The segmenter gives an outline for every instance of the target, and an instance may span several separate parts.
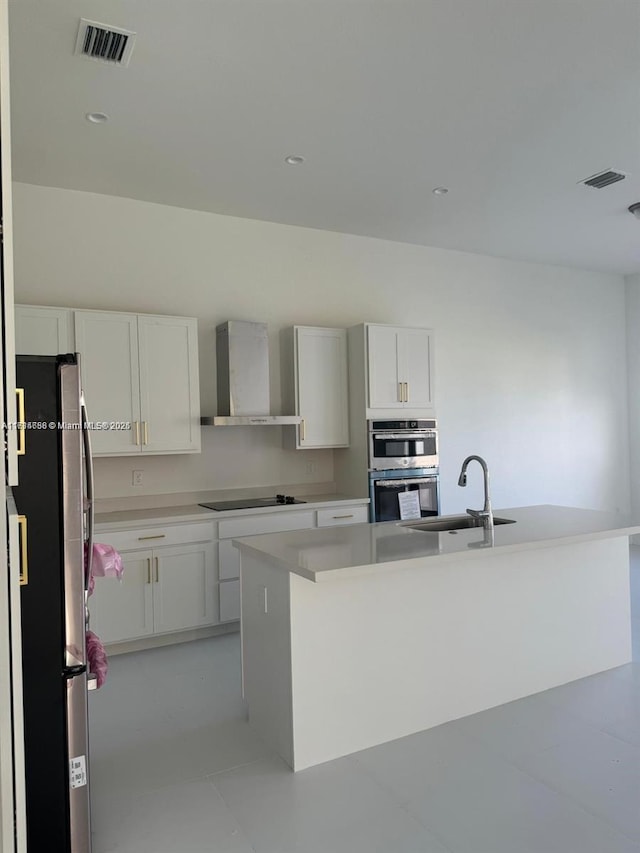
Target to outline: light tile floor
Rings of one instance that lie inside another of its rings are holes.
[[[112,658],[108,684],[90,697],[91,758],[94,853],[348,853],[622,853],[640,853],[640,663],[631,664],[295,774],[256,737],[246,723],[246,709],[241,698],[239,636],[235,635]],[[632,548],[631,586],[635,660],[640,662],[640,548]]]

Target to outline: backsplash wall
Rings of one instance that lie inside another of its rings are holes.
[[[27,303],[195,316],[199,318],[202,412],[215,412],[215,325],[231,318],[268,322],[271,340],[272,410],[280,411],[279,330],[293,324],[347,326],[366,321],[433,327],[436,333],[435,370],[437,411],[441,430],[442,505],[445,512],[457,511],[479,499],[480,485],[470,477],[466,491],[456,487],[459,464],[468,453],[482,453],[491,466],[495,507],[545,502],[600,508],[629,508],[629,492],[624,278],[620,276],[515,261],[187,210],[115,197],[15,183],[14,187],[16,301]],[[97,489],[101,498],[258,485],[330,482],[335,477],[333,451],[284,451],[281,446],[281,427],[261,428],[204,428],[202,455],[97,460]],[[131,486],[132,468],[144,470],[143,487]],[[100,265],[95,259],[107,256],[114,262]]]

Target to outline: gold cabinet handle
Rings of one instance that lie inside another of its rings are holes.
[[[19,585],[28,585],[28,561],[27,538],[27,517],[24,515],[17,515],[20,543],[20,562]]]
[[[300,440],[304,442],[306,435],[306,430],[305,419],[303,418],[300,423]]]
[[[155,582],[158,583],[159,581],[159,558],[155,556]]]
[[[25,413],[25,408],[24,389],[20,388],[16,388],[17,404],[18,414],[18,420],[21,425],[18,429],[18,437],[17,456],[26,455],[26,436]]]
[[[143,424],[143,433],[144,437],[143,442],[144,445],[148,445],[149,441],[148,440],[148,425],[146,421],[144,421]]]
[[[140,441],[139,422],[137,421],[138,420],[134,421],[134,434],[135,444],[137,447],[140,443]]]
[[[147,579],[146,583],[151,585],[151,558],[147,558]]]
[[[352,514],[346,514],[344,515],[335,515],[334,514],[333,519],[341,519],[352,518],[355,516]]]
[[[399,402],[403,402],[403,383],[399,382],[398,385],[398,400]]]
[[[405,382],[404,385],[405,392],[404,393],[404,402],[408,402],[409,400],[409,386],[408,382]]]
[[[162,534],[158,535],[146,536],[138,537],[138,541],[152,540],[165,538],[167,534]]]

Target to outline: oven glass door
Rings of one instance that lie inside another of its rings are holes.
[[[420,477],[419,478],[381,479],[373,479],[373,502],[376,522],[400,520],[399,494],[409,491],[419,491],[421,517],[438,516],[438,477]]]
[[[371,433],[370,440],[370,451],[371,467],[377,469],[387,469],[395,467],[428,467],[438,464],[437,434],[435,430],[414,433]]]

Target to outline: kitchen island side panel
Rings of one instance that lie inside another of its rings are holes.
[[[292,729],[292,697],[289,592],[290,574],[246,553],[241,553],[241,630],[244,697],[249,707],[249,722],[266,743],[278,752],[291,767],[294,763]]]
[[[437,564],[427,559],[422,567],[318,584],[291,574],[291,650],[292,654],[294,770],[298,770],[627,663],[631,658],[628,538],[624,537],[504,554],[477,555],[477,559]],[[262,563],[254,571],[278,576]]]

